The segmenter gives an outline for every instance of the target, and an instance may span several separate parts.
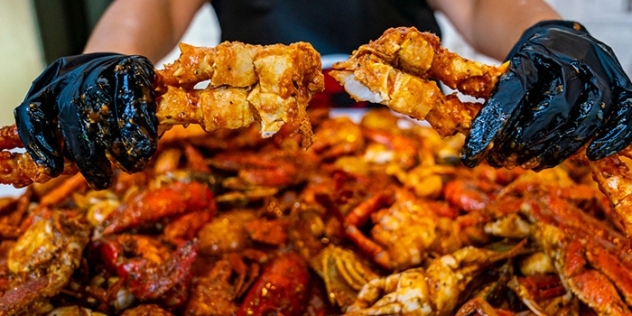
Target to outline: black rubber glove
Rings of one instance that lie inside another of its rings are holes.
[[[486,157],[489,163],[495,167],[520,165],[537,170],[556,166],[590,142],[586,152],[589,159],[596,160],[613,154],[632,144],[632,84],[620,65],[611,48],[592,37],[582,25],[569,21],[545,21],[535,25],[525,32],[508,57],[511,64],[508,72],[501,77],[492,95],[474,121],[462,152],[462,162],[471,168],[479,163]]]
[[[49,65],[33,83],[25,99],[14,111],[18,132],[26,150],[37,164],[45,167],[48,174],[53,177],[58,176],[63,170],[64,157],[74,162],[92,188],[101,189],[110,186],[113,174],[112,166],[107,156],[120,168],[127,172],[141,171],[155,152],[158,138],[157,133],[156,105],[152,84],[155,75],[152,64],[144,57],[105,53],[95,53],[61,58]]]

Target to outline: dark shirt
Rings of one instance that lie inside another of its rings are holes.
[[[430,31],[440,36],[439,27],[432,11],[425,1],[413,0],[213,0],[211,2],[217,14],[221,29],[222,41],[239,41],[252,44],[272,44],[279,43],[288,44],[299,41],[310,42],[322,55],[333,54],[349,54],[359,46],[379,37],[387,28],[402,26],[414,26],[423,31]]]

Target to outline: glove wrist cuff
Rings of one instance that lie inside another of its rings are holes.
[[[586,28],[580,23],[575,21],[567,20],[545,20],[538,22],[527,29],[523,33],[519,40],[507,56],[506,60],[508,60],[519,50],[522,45],[530,40],[534,36],[544,31],[551,29],[561,29],[567,31],[589,34]]]
[[[529,37],[542,28],[546,29],[553,28],[558,28],[577,31],[578,32],[588,32],[586,28],[580,23],[575,21],[569,20],[544,20],[535,24],[529,28],[524,32],[523,37]]]

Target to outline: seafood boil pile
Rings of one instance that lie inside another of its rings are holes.
[[[456,93],[445,96],[434,80],[440,81],[448,87],[469,96],[486,99],[497,84],[500,75],[506,72],[509,65],[509,61],[497,67],[468,60],[442,47],[439,38],[433,34],[419,31],[413,27],[390,28],[378,39],[360,47],[347,60],[333,65],[334,70],[330,74],[344,86],[347,92],[354,98],[361,101],[369,101],[385,105],[397,112],[419,120],[426,120],[440,135],[445,136],[467,132],[471,127],[471,123],[483,104],[476,102],[463,102]],[[582,160],[592,170],[594,178],[613,206],[617,221],[622,224],[627,235],[632,237],[632,190],[628,183],[632,183],[631,171],[623,160],[632,158],[632,148],[626,148],[617,154],[592,162],[586,157],[585,149],[581,148],[575,155],[576,159]],[[487,161],[495,167],[512,168],[518,166],[528,169],[539,170],[553,166],[537,156],[516,157],[515,150],[510,146],[501,148],[500,152],[488,153],[493,142],[472,161],[464,161],[470,167],[474,166],[487,155]],[[499,114],[489,112],[485,118],[490,122],[499,119]]]
[[[21,197],[0,199],[0,315],[104,315],[261,315],[274,312],[285,315],[380,315],[403,314],[436,315],[509,315],[530,310],[537,315],[582,314],[628,314],[632,298],[630,270],[630,240],[611,222],[612,210],[585,166],[571,162],[538,173],[518,168],[510,170],[481,165],[472,169],[461,166],[457,154],[464,138],[459,135],[443,139],[429,127],[414,124],[382,108],[367,112],[359,123],[344,117],[330,118],[326,109],[309,112],[316,142],[307,150],[300,148],[300,137],[283,128],[272,138],[262,138],[255,126],[207,133],[196,127],[171,129],[161,140],[157,156],[142,173],[118,173],[110,190],[91,191],[80,174],[30,186]]]
[[[21,196],[0,199],[0,315],[507,315],[629,315],[632,304],[632,265],[627,211],[629,171],[625,154],[589,164],[580,154],[556,167],[535,172],[526,168],[499,169],[486,163],[468,169],[458,158],[470,122],[482,105],[462,102],[454,95],[444,97],[431,78],[471,96],[486,98],[507,65],[496,67],[470,62],[442,49],[435,38],[410,28],[389,29],[383,37],[358,49],[348,62],[337,64],[332,74],[356,98],[389,106],[366,111],[359,121],[334,116],[326,109],[307,109],[307,103],[323,86],[319,55],[307,44],[262,47],[228,42],[211,49],[181,45],[183,57],[156,74],[157,118],[165,129],[154,156],[142,171],[131,174],[114,169],[112,185],[99,191],[68,162],[62,177],[47,176],[27,155],[2,151],[0,182],[29,185]],[[9,148],[21,146],[15,127],[0,129],[0,147]],[[210,79],[208,87],[197,91],[196,84]],[[426,119],[432,128],[407,118]]]

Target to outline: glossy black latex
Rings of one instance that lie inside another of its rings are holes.
[[[107,156],[121,169],[128,172],[136,172],[142,170],[155,151],[158,138],[155,100],[152,84],[155,75],[152,64],[144,57],[105,53],[96,53],[61,58],[49,65],[33,83],[25,99],[14,111],[18,132],[27,151],[38,165],[45,167],[48,174],[54,177],[62,173],[64,157],[74,162],[92,188],[103,189],[111,184],[113,173],[111,164]]]
[[[486,158],[491,165],[509,167],[521,165],[538,170],[556,166],[588,143],[587,154],[589,159],[596,160],[614,154],[632,143],[632,84],[620,65],[611,48],[591,36],[582,25],[569,21],[546,21],[537,24],[527,30],[509,55],[510,70],[501,77],[494,91],[474,121],[462,152],[462,161],[471,168]]]

